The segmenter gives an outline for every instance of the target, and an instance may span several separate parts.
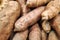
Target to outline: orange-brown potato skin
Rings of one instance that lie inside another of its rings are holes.
[[[0,12],[0,40],[7,40],[9,37],[12,31],[13,27],[14,24],[16,20],[20,15],[20,9],[19,4],[15,1],[10,1],[8,7],[4,9],[1,11]]]
[[[37,8],[30,12],[24,16],[23,16],[16,21],[15,26],[15,30],[13,31],[22,31],[26,29],[30,26],[37,22],[40,18],[42,12],[44,11],[45,7],[40,7],[38,8]],[[38,14],[37,15],[37,13],[38,13]]]

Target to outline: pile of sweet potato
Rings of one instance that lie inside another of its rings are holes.
[[[0,0],[0,40],[60,40],[60,0]]]

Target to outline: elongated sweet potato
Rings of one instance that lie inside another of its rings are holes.
[[[59,40],[57,36],[54,31],[51,31],[49,34],[48,40]]]
[[[46,7],[46,9],[42,14],[42,20],[47,20],[51,19],[57,15],[58,15],[58,14],[60,11],[60,0],[55,0],[50,2],[49,2]]]
[[[20,9],[19,4],[15,1],[9,1],[9,3],[7,7],[8,8],[6,8],[1,11],[0,12],[0,40],[7,40],[9,37],[13,28],[14,23],[19,16],[20,14]]]
[[[52,27],[55,31],[56,30],[57,33],[60,37],[60,14],[56,16],[51,22]]]
[[[15,35],[13,38],[13,40],[27,40],[28,32],[28,30],[25,30],[25,31],[17,33]]]
[[[40,18],[41,13],[44,11],[45,7],[40,7],[30,12],[26,15],[21,17],[21,18],[17,20],[15,24],[15,28],[14,31],[21,31],[26,29],[30,26],[37,22]]]
[[[21,6],[22,11],[22,15],[24,15],[28,13],[29,10],[30,12],[30,10],[26,5],[26,0],[17,0],[18,2]]]
[[[42,24],[42,26],[43,30],[47,33],[49,33],[51,29],[50,23],[48,21],[44,20]]]
[[[38,24],[34,24],[30,30],[29,39],[30,40],[41,40],[41,31]]]
[[[28,7],[37,7],[45,4],[49,2],[51,0],[27,0],[27,3],[26,3]]]

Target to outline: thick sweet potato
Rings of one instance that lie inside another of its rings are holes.
[[[47,20],[51,19],[57,15],[58,15],[58,14],[60,11],[60,0],[55,0],[50,2],[49,2],[46,7],[46,9],[42,14],[42,20]]]
[[[14,23],[19,16],[20,14],[20,9],[19,4],[15,1],[9,1],[9,3],[7,7],[1,11],[0,12],[0,40],[7,40],[9,37],[13,28]]]
[[[21,31],[26,29],[30,26],[37,22],[40,18],[41,13],[44,11],[45,7],[40,7],[28,13],[27,15],[23,16],[16,21],[15,26],[15,30],[13,31]]]

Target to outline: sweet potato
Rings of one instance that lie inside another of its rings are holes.
[[[34,24],[30,30],[29,36],[29,40],[41,40],[41,31],[38,24]]]
[[[17,33],[15,35],[13,38],[13,40],[27,40],[28,32],[28,30],[25,30],[25,31]]]
[[[0,12],[0,40],[7,40],[9,37],[13,28],[14,23],[16,20],[20,15],[20,9],[19,4],[15,1],[9,1],[9,3],[7,7],[1,11]]]
[[[48,40],[59,40],[57,36],[54,31],[51,31],[49,34]]]
[[[46,9],[42,14],[42,20],[47,20],[51,19],[57,15],[58,15],[58,14],[60,11],[60,0],[55,0],[50,2],[49,2],[46,7]]]
[[[47,33],[43,32],[45,31],[43,29],[41,33],[42,35],[42,40],[47,40]]]
[[[12,40],[27,40],[28,34],[28,30],[28,29],[21,32],[16,33]],[[21,14],[22,12],[22,16],[26,15],[28,11],[26,10],[28,10],[26,5],[25,2],[27,1],[23,0],[17,0],[21,7],[22,11]]]
[[[55,31],[56,30],[57,33],[60,37],[60,14],[56,16],[51,22],[52,27]]]
[[[26,5],[26,0],[17,0],[18,2],[21,6],[22,11],[22,15],[24,15],[28,13],[29,10],[30,12],[30,10]]]
[[[48,21],[44,20],[42,24],[42,26],[43,30],[47,33],[49,33],[51,29],[50,23]]]
[[[37,7],[45,4],[49,2],[51,0],[27,0],[26,6],[27,5],[29,7]]]
[[[14,31],[22,31],[26,29],[30,26],[37,22],[40,18],[41,13],[44,11],[45,7],[40,7],[28,13],[27,15],[23,16],[17,20],[15,24],[15,28]]]

